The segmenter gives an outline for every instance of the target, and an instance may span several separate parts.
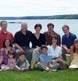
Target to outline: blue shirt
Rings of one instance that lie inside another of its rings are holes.
[[[71,33],[69,35],[69,37],[68,37],[65,35],[62,36],[62,45],[66,45],[69,49],[71,45],[73,45],[74,40],[77,38],[76,35],[75,35]]]
[[[49,56],[45,54],[41,53],[43,54],[40,54],[40,61],[43,62],[44,62],[48,65],[49,62],[51,62],[51,56]]]

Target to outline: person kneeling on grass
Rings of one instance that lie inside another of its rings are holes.
[[[17,66],[20,71],[25,71],[29,70],[29,69],[30,63],[29,65],[28,59],[27,61],[25,54],[26,56],[25,52],[21,52],[18,60],[17,61]]]
[[[47,51],[48,50],[47,46],[43,45],[42,44],[41,48],[40,61],[38,64],[38,68],[41,70],[48,71],[52,70],[56,70],[56,66],[55,68],[53,68],[52,64],[53,65],[51,61],[51,59],[52,61],[51,56],[48,56]]]

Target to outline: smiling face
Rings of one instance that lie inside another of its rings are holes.
[[[41,29],[38,25],[35,29],[36,33],[40,33]]]
[[[56,38],[52,38],[52,44],[56,44],[57,46],[57,39]]]
[[[69,27],[66,25],[64,25],[62,29],[65,35],[69,35]]]
[[[26,23],[22,23],[21,26],[21,30],[24,32],[26,32],[27,28],[27,24]]]
[[[48,31],[51,32],[55,29],[54,28],[51,24],[49,27],[48,25]]]
[[[6,47],[10,46],[10,40],[8,39],[5,40],[5,45]]]
[[[26,58],[25,55],[20,55],[19,59],[23,62],[24,62]]]
[[[47,54],[47,48],[42,48],[42,50],[41,50],[43,54]]]
[[[1,24],[1,30],[6,31],[7,29],[7,22],[6,21],[2,21]]]

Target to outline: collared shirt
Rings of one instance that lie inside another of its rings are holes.
[[[55,33],[53,35],[51,34],[47,31],[48,32],[44,32],[45,38],[46,39],[46,43],[47,45],[51,45],[52,43],[52,38],[55,34],[57,36],[58,40],[58,45],[62,44],[61,43],[61,39],[60,35],[53,31]]]
[[[52,57],[52,58],[59,57],[62,53],[62,48],[60,46],[56,46],[55,50],[52,45],[50,46],[51,45],[47,46],[48,48],[48,55]]]
[[[14,39],[12,33],[8,32],[9,31],[3,32],[1,29],[0,34],[0,49],[3,48],[3,43],[6,38],[9,38],[11,40],[12,44]]]
[[[17,62],[17,66],[19,66],[21,68],[25,68],[30,66],[29,62],[27,62],[29,61],[25,59],[22,63],[22,61],[18,59]]]
[[[72,46],[75,39],[77,38],[76,35],[75,35],[71,33],[69,35],[69,37],[68,37],[65,35],[62,36],[62,45],[66,45],[69,49],[71,45]]]
[[[40,53],[40,62],[44,62],[48,65],[49,62],[51,62],[51,56],[46,55],[42,53],[41,55]]]

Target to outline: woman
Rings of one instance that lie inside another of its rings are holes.
[[[31,40],[32,44],[32,48],[36,48],[33,50],[32,60],[31,65],[31,69],[33,69],[36,62],[38,62],[40,53],[39,48],[40,50],[41,45],[44,45],[46,41],[45,38],[44,34],[40,33],[41,29],[42,29],[42,25],[41,24],[37,24],[34,26],[35,32],[36,33],[33,33]]]
[[[66,65],[65,61],[62,60],[62,49],[59,45],[58,47],[58,40],[57,36],[54,35],[52,38],[52,44],[48,46],[48,55],[52,57],[52,62],[55,62],[59,64],[61,70],[62,69],[66,69]]]
[[[78,39],[75,39],[74,42],[73,46],[71,46],[70,51],[70,64],[69,68],[73,69],[71,68],[75,69],[78,68]]]
[[[13,51],[15,55],[15,48],[13,48],[11,43],[10,39],[6,38],[8,39],[5,39],[3,43],[3,47],[0,51],[0,55],[1,59],[2,59],[1,64],[3,64],[7,65],[8,63],[8,51]]]

